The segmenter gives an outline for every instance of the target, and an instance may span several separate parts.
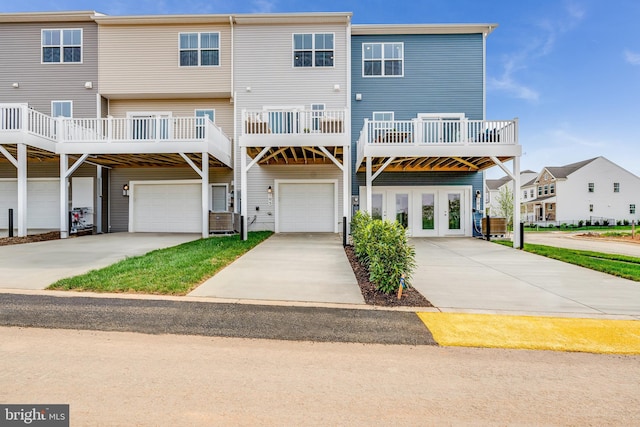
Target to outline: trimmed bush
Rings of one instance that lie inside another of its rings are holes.
[[[367,214],[359,212],[352,219],[353,228],[352,233],[354,244],[354,251],[360,262],[368,266],[369,270],[369,278],[379,291],[389,294],[397,291],[402,274],[405,274],[405,284],[409,287],[412,273],[415,267],[415,250],[408,243],[405,229],[397,222],[383,221],[378,219],[374,220]]]

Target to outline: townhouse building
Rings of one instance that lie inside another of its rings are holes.
[[[497,165],[518,183],[520,148],[517,137],[517,120],[487,120],[485,116],[485,43],[496,24],[432,25],[351,25],[351,13],[111,16],[91,12],[0,14],[0,31],[17,42],[0,47],[2,62],[14,64],[0,85],[0,179],[6,180],[0,210],[16,205],[19,235],[33,228],[60,229],[64,238],[71,230],[67,216],[71,209],[86,205],[99,232],[197,232],[209,236],[212,215],[235,212],[244,220],[232,229],[284,232],[341,232],[355,209],[365,209],[377,217],[400,220],[413,236],[472,236],[483,209],[483,170]],[[52,181],[45,191],[29,188],[29,179],[46,175]],[[46,222],[35,221],[36,202],[47,206]]]
[[[465,25],[354,25],[352,29],[352,149],[356,154],[353,165],[354,174],[353,191],[359,198],[360,208],[371,212],[374,217],[397,220],[403,224],[412,236],[470,236],[480,234],[479,223],[482,216],[484,170],[499,164],[517,183],[519,179],[519,158],[521,150],[517,140],[517,120],[485,120],[485,40],[497,25],[493,24]],[[503,163],[513,159],[512,172]]]
[[[506,186],[513,194],[513,182],[508,175],[503,177],[496,179],[485,179],[485,214],[492,216],[497,216],[502,215],[502,210],[498,202],[499,195]],[[538,175],[539,174],[531,170],[524,170],[526,171],[521,171],[520,176],[521,189],[524,190],[530,186]],[[529,193],[523,190],[522,195],[522,205],[524,209],[524,202],[528,199]]]
[[[529,223],[575,224],[579,221],[613,225],[619,221],[640,221],[640,215],[636,207],[640,205],[640,178],[604,157],[601,156],[561,166],[547,166],[521,188],[522,198],[522,220]]]

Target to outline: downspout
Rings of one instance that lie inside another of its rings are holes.
[[[234,124],[233,137],[232,155],[233,173],[233,183],[234,207],[233,209],[235,213],[239,213],[238,206],[239,201],[238,186],[237,155],[236,145],[238,140],[237,129],[237,122],[236,93],[234,87],[234,19],[233,14],[229,16],[231,40],[231,77],[230,75],[231,85],[230,89],[231,93],[231,101],[233,105],[233,112],[234,110],[233,119]]]
[[[346,183],[344,183],[345,192],[344,196],[345,198],[344,202],[346,205],[343,209],[345,216],[345,221],[347,222],[345,230],[349,230],[349,225],[352,213],[352,202],[351,204],[352,189],[351,182],[353,178],[352,163],[352,156],[353,152],[352,147],[352,127],[351,119],[352,115],[351,108],[352,99],[351,80],[351,17],[347,16],[347,32],[346,43],[347,61],[346,74],[347,86],[346,90],[347,104],[347,117],[345,117],[345,130],[347,134],[348,144],[347,148],[347,153],[343,154],[343,165],[346,171]]]

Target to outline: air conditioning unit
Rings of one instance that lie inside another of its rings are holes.
[[[236,214],[232,212],[209,212],[209,229],[210,233],[232,233],[236,231],[234,225],[234,217]]]

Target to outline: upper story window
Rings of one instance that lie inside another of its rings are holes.
[[[544,195],[547,195],[549,192],[549,187],[548,185],[544,185]]]
[[[60,117],[71,118],[73,113],[72,112],[73,110],[72,105],[72,101],[51,101],[51,117]]]
[[[530,198],[533,198],[534,196],[534,189],[530,189]]]
[[[595,188],[595,187],[594,183],[588,183],[588,191],[589,193],[593,193]]]
[[[41,33],[42,59],[43,63],[82,63],[82,29],[43,29]]]
[[[307,33],[305,34],[293,34],[293,67],[334,67],[334,34],[330,33]]]
[[[542,186],[538,186],[538,196],[542,196]]]
[[[619,193],[620,191],[620,183],[618,182],[614,182],[613,185],[613,189],[614,193]]]
[[[630,214],[635,214],[636,212],[636,205],[634,204],[630,204],[629,206],[629,210]]]
[[[363,43],[363,76],[368,77],[384,76],[399,77],[403,77],[404,47],[404,43]]]
[[[555,194],[555,184],[553,183],[552,182],[549,186],[549,190],[550,194]]]
[[[220,34],[217,32],[212,33],[179,33],[180,66],[220,66],[220,55],[219,38]]]
[[[528,193],[526,189],[523,194],[523,197],[526,201],[527,197],[527,195]]]

